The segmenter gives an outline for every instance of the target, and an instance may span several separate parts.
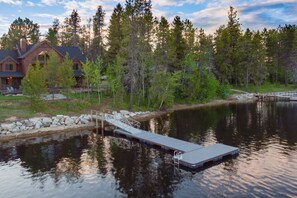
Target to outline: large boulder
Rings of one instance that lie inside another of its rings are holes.
[[[68,125],[73,125],[74,124],[74,120],[70,117],[66,117],[65,120],[65,125],[70,126]]]
[[[48,127],[52,124],[53,120],[50,118],[46,118],[48,117],[44,118],[43,117],[42,122],[44,127]]]
[[[11,123],[9,124],[1,124],[2,131],[3,130],[10,131],[14,129],[16,126],[16,124],[15,123]]]

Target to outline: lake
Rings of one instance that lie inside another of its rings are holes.
[[[39,137],[26,140],[20,140],[0,145],[0,197],[160,197],[292,197],[297,196],[297,103],[289,102],[262,102],[244,104],[233,104],[214,107],[205,107],[196,109],[179,111],[155,118],[142,123],[142,128],[173,137],[207,146],[216,143],[222,143],[240,148],[240,154],[235,158],[231,158],[203,169],[192,172],[179,169],[172,164],[172,155],[150,147],[115,136],[107,132],[102,136],[91,131],[74,131],[70,133],[63,133],[47,137]]]

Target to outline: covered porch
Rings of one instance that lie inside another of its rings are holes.
[[[20,89],[21,81],[23,79],[24,75],[22,72],[10,72],[4,71],[6,72],[0,72],[0,89],[1,93],[13,93],[18,93]]]

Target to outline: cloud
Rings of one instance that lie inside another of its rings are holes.
[[[30,7],[34,7],[35,5],[36,4],[30,1],[27,1],[26,5]]]
[[[57,15],[51,14],[40,13],[37,13],[32,15],[33,16],[44,18],[53,18],[51,19],[57,18]]]
[[[41,0],[41,3],[49,6],[52,6],[57,4],[57,0]]]
[[[0,0],[0,3],[4,3],[14,5],[22,5],[22,1],[20,0]]]

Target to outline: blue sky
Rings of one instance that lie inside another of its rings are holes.
[[[226,24],[227,20],[227,14],[229,6],[233,6],[238,12],[238,16],[243,28],[249,28],[255,30],[266,28],[276,28],[280,25],[289,24],[297,24],[297,0],[158,0],[156,1],[152,0],[154,15],[158,17],[165,16],[171,22],[174,16],[178,15],[185,19],[189,19],[199,28],[204,28],[209,33],[214,33],[217,28],[221,25]],[[71,13],[73,9],[77,9],[79,14],[82,18],[82,22],[85,22],[87,18],[92,17],[95,13],[98,5],[102,5],[106,13],[106,23],[108,24],[109,18],[115,5],[118,3],[124,4],[125,0],[37,0],[0,0],[0,35],[8,31],[9,26],[13,20],[19,17],[23,18],[27,17],[40,25],[43,35],[56,17],[61,21]]]

